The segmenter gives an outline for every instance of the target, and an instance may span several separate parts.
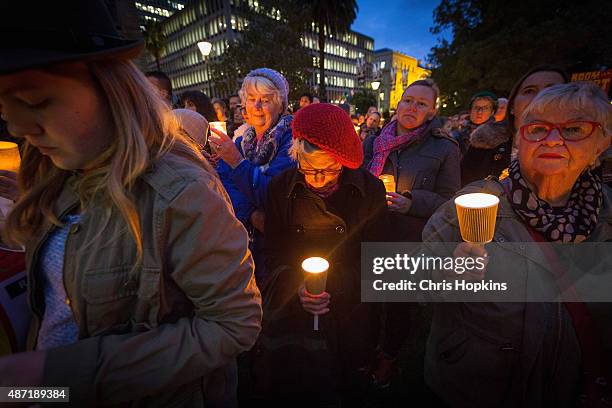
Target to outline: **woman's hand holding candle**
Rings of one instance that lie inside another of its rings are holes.
[[[388,206],[390,211],[399,212],[397,213],[407,214],[410,209],[412,202],[412,200],[400,194],[393,192],[387,192],[387,200]]]
[[[327,292],[323,292],[318,295],[313,295],[307,292],[303,283],[298,290],[298,294],[300,302],[302,306],[305,311],[314,315],[324,315],[330,311],[329,307],[331,298],[331,295]]]
[[[209,140],[211,146],[214,152],[217,155],[233,168],[235,168],[243,159],[243,158],[236,146],[230,137],[221,131],[211,126],[211,132]]]

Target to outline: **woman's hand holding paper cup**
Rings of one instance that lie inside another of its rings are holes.
[[[465,194],[456,198],[455,201],[461,236],[465,242],[459,243],[453,252],[453,258],[471,258],[475,260],[474,264],[482,267],[469,268],[462,273],[452,270],[444,271],[445,278],[450,278],[474,281],[483,280],[485,276],[488,262],[488,255],[485,245],[493,240],[498,206],[499,202],[499,198],[491,194],[479,193]]]

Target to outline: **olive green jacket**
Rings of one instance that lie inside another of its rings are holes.
[[[82,406],[91,405],[94,401],[113,404],[130,400],[144,400],[142,406],[204,405],[204,395],[212,379],[241,352],[250,349],[258,336],[262,315],[260,293],[255,283],[247,233],[234,216],[226,193],[217,177],[202,166],[172,154],[166,154],[138,179],[133,189],[142,235],[142,264],[136,268],[137,249],[124,220],[118,213],[106,211],[97,202],[81,212],[81,222],[72,226],[66,242],[63,276],[67,297],[79,330],[79,340],[75,343],[47,351],[43,382],[45,386],[69,386],[71,403]],[[44,313],[44,297],[41,278],[38,272],[39,250],[53,227],[48,223],[26,247],[30,305],[34,315],[28,348],[35,349],[41,318]],[[56,204],[54,213],[60,218],[79,209],[79,201],[76,192],[79,177],[72,174]]]

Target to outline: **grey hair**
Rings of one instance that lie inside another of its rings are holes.
[[[283,113],[286,108],[284,105],[283,98],[279,89],[275,86],[271,80],[261,76],[248,76],[244,78],[239,94],[243,107],[246,103],[247,96],[248,92],[252,94],[256,93],[261,95],[272,94],[273,96],[273,102]]]
[[[536,114],[541,114],[549,109],[561,110],[563,109],[584,112],[593,117],[594,121],[599,122],[603,129],[604,134],[608,136],[612,136],[612,106],[603,90],[592,82],[578,81],[564,84],[560,84],[552,86],[541,91],[532,101],[524,111],[520,119],[521,125],[530,116]]]
[[[322,150],[316,146],[303,139],[293,139],[292,144],[289,150],[289,155],[295,162],[299,161],[300,155],[309,154]]]

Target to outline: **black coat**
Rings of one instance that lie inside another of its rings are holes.
[[[469,147],[461,162],[461,185],[464,186],[472,182],[484,179],[489,176],[499,177],[502,171],[508,167],[511,159],[512,145],[512,140],[504,123],[489,122],[479,127],[471,134]]]
[[[324,400],[328,396],[345,387],[374,354],[380,331],[380,305],[360,302],[360,260],[361,242],[382,241],[388,229],[385,190],[382,182],[363,169],[352,170],[345,168],[341,176],[339,189],[329,197],[322,199],[307,188],[303,176],[295,169],[290,169],[275,177],[269,185],[265,229],[266,237],[265,252],[269,277],[261,287],[264,306],[264,321],[260,338],[256,347],[254,366],[256,389],[263,394],[286,395],[313,391]],[[300,262],[308,256],[322,256],[330,261],[326,290],[331,296],[330,312],[320,317],[320,332],[313,331],[313,316],[302,309],[296,292],[304,280]]]

